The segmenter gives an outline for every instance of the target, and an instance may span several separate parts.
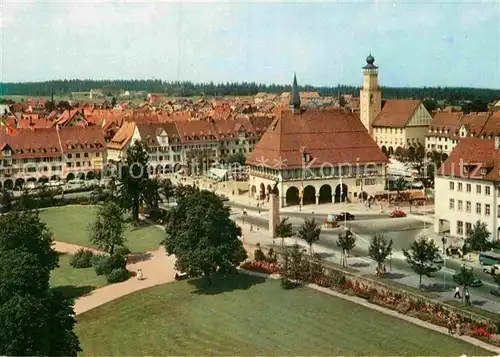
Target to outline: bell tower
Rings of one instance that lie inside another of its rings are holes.
[[[378,82],[378,67],[374,64],[375,58],[370,54],[366,59],[366,64],[363,68],[363,86],[360,92],[360,119],[370,135],[373,135],[373,130],[372,125],[381,110],[381,91]]]

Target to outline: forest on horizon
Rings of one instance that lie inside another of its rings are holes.
[[[254,82],[196,83],[189,81],[175,81],[169,82],[156,79],[142,80],[93,80],[89,79],[77,80],[58,80],[39,82],[28,82],[10,83],[0,82],[0,95],[47,96],[54,94],[58,96],[68,95],[73,92],[87,92],[91,90],[101,90],[105,96],[116,96],[123,91],[156,93],[171,97],[210,96],[226,96],[230,95],[239,96],[254,95],[259,92],[276,93],[291,91],[291,86],[274,84],[268,85]],[[407,98],[422,99],[431,98],[435,100],[442,100],[451,104],[467,101],[480,102],[486,104],[500,99],[500,89],[493,89],[458,87],[381,87],[385,99]],[[360,87],[344,85],[325,87],[320,87],[308,85],[299,86],[300,91],[317,91],[323,96],[333,96],[351,94],[355,97],[359,96]]]

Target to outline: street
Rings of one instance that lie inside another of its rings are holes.
[[[351,252],[348,261],[349,265],[358,270],[364,275],[374,275],[376,264],[368,255],[369,242],[373,234],[382,234],[387,238],[393,240],[393,255],[387,259],[386,265],[388,271],[392,268],[390,272],[393,280],[409,286],[418,287],[419,278],[407,263],[402,252],[402,248],[409,248],[410,244],[429,229],[433,228],[427,224],[425,231],[423,222],[414,218],[389,218],[385,215],[368,215],[362,219],[358,219],[354,221],[347,221],[347,225],[358,237],[355,248]],[[455,286],[452,277],[461,267],[464,262],[454,259],[445,259],[445,267],[431,277],[423,277],[422,281],[425,288],[439,294],[441,300],[452,300]],[[491,294],[491,290],[498,287],[494,282],[491,276],[483,272],[478,268],[474,268],[474,274],[482,280],[485,285],[477,288],[470,288],[472,304],[495,313],[499,312],[499,301]],[[338,229],[323,229],[317,247],[331,254],[324,254],[325,259],[336,263],[340,263],[340,249],[337,245],[338,235],[342,228]],[[269,239],[269,242],[261,242],[261,244],[271,243],[271,239],[267,237],[268,223],[267,212],[262,212],[260,217],[257,212],[247,210],[247,216],[243,217],[239,207],[233,210],[233,217],[246,226],[252,225],[254,230],[261,230],[263,234],[263,239]],[[285,213],[280,218],[288,217],[295,231],[300,227],[305,217],[312,218],[313,214],[292,215]],[[326,217],[315,217],[323,222]],[[339,225],[343,227],[344,221]],[[231,203],[232,207],[238,206]],[[292,237],[291,241],[297,239]],[[280,244],[277,239],[276,244]]]

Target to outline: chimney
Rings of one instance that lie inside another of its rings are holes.
[[[495,136],[495,148],[496,150],[500,149],[500,136]]]

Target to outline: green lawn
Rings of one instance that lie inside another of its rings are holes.
[[[85,205],[74,205],[72,206],[54,207],[41,210],[40,215],[41,219],[45,222],[54,234],[54,239],[60,241],[83,246],[92,247],[88,235],[88,226],[95,218],[97,210],[97,206]],[[131,225],[127,225],[125,236],[127,240],[125,245],[133,252],[144,252],[158,249],[160,243],[164,238],[164,232],[156,226],[144,223],[139,227],[135,227]]]
[[[60,258],[59,263],[60,267],[54,270],[51,275],[50,283],[51,287],[59,290],[66,295],[74,298],[78,297],[107,284],[105,276],[97,276],[93,268],[78,269],[74,268],[69,265],[70,258],[70,254],[60,254],[59,257]]]
[[[302,288],[286,291],[281,289],[278,281],[266,281],[260,278],[243,275],[236,275],[223,280],[216,279],[211,288],[200,290],[196,287],[198,280],[177,282],[161,285],[134,293],[96,308],[77,317],[77,333],[80,338],[84,355],[304,355],[407,355],[477,355],[492,355],[489,352],[452,338],[355,304],[308,288]]]

